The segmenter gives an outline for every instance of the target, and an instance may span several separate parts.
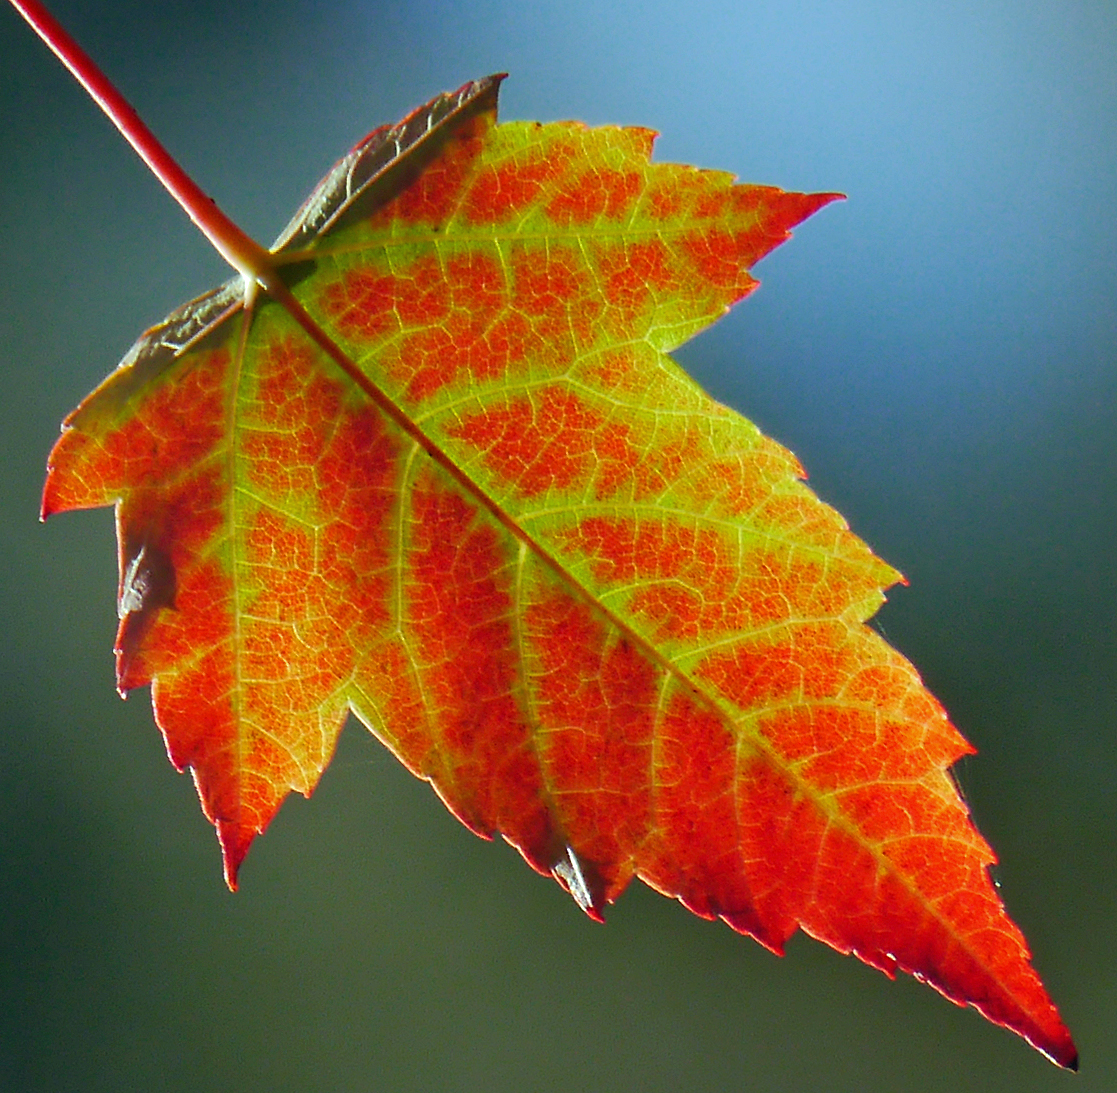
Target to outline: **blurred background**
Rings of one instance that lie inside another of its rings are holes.
[[[912,659],[980,753],[956,770],[979,826],[1000,853],[1002,893],[1083,1053],[1080,1077],[1062,1074],[1020,1040],[907,978],[894,982],[799,935],[783,960],[635,884],[600,928],[505,846],[474,839],[359,726],[350,725],[314,799],[291,799],[247,861],[237,896],[224,890],[216,844],[187,779],[170,770],[143,691],[122,704],[112,689],[115,565],[110,511],[36,521],[44,460],[63,416],[110,369],[144,327],[226,276],[220,260],[16,14],[0,4],[0,626],[0,1089],[17,1091],[440,1090],[1106,1091],[1117,1089],[1117,468],[1117,7],[1109,0],[539,1],[334,2],[55,0],[53,8],[194,176],[247,231],[269,243],[322,172],[365,131],[470,78],[507,69],[502,117],[646,125],[663,132],[656,154],[792,189],[846,191],[758,268],[761,291],[677,356],[707,387],[800,455],[818,492],[911,581],[878,616],[885,635]]]

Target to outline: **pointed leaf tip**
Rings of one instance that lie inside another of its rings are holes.
[[[237,892],[239,884],[239,870],[255,837],[259,832],[245,829],[240,825],[218,820],[215,825],[222,854],[224,878],[230,892]]]
[[[564,855],[552,868],[553,875],[567,890],[581,909],[593,920],[604,923],[603,909],[605,904],[605,882],[599,871],[590,861],[580,858],[572,847],[566,846]]]

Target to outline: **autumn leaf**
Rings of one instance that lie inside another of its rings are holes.
[[[756,288],[749,269],[835,194],[804,195],[737,183],[727,174],[652,162],[649,130],[496,122],[497,76],[436,99],[394,127],[377,130],[333,169],[277,240],[264,289],[239,276],[146,332],[118,368],[68,419],[51,456],[42,513],[116,505],[120,569],[117,673],[121,692],[148,684],[173,765],[192,770],[206,815],[216,824],[230,887],[249,847],[291,791],[312,792],[351,710],[478,835],[503,835],[538,872],[555,876],[594,919],[635,878],[779,952],[797,928],[892,975],[899,968],[1018,1032],[1061,1065],[1075,1066],[1076,1051],[986,873],[995,856],[972,825],[947,769],[970,749],[908,662],[865,625],[898,577],[805,487],[797,460],[736,413],[709,399],[666,355]]]

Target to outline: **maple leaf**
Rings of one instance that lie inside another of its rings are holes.
[[[973,827],[947,768],[970,749],[905,660],[864,624],[898,577],[807,489],[794,456],[707,396],[665,356],[757,286],[748,269],[836,194],[803,195],[736,183],[730,175],[650,162],[650,130],[496,122],[497,76],[445,95],[359,144],[321,183],[274,245],[263,290],[244,276],[185,306],[140,339],[114,373],[70,415],[50,457],[41,513],[116,505],[120,569],[117,671],[121,693],[151,683],[155,715],[175,767],[192,770],[206,815],[216,824],[230,887],[247,850],[291,790],[312,792],[351,710],[478,835],[501,835],[597,919],[633,877],[779,952],[797,928],[892,975],[901,968],[1022,1035],[1060,1064],[1073,1067],[1077,1053],[986,873],[995,856]]]

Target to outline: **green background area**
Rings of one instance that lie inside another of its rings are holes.
[[[169,770],[143,693],[122,704],[112,690],[115,564],[109,511],[36,521],[44,458],[65,412],[112,367],[142,329],[225,276],[220,261],[14,12],[0,7],[0,371],[0,1089],[17,1091],[570,1090],[1110,1092],[1117,1087],[1117,562],[1117,62],[1117,8],[1107,0],[605,3],[598,0],[451,3],[57,2],[54,8],[189,170],[247,230],[268,243],[326,167],[367,130],[470,78],[507,68],[503,117],[639,124],[661,130],[658,158],[723,168],[763,184],[848,192],[757,268],[765,287],[677,356],[704,384],[801,456],[819,493],[912,582],[880,613],[878,627],[914,661],[980,753],[956,770],[979,826],[1000,853],[1002,893],[1083,1053],[1079,1078],[1060,1073],[1021,1041],[906,978],[895,983],[800,936],[783,960],[635,884],[600,928],[508,849],[474,839],[364,731],[351,724],[315,798],[291,800],[248,859],[237,896],[222,887],[217,847],[187,779]]]

